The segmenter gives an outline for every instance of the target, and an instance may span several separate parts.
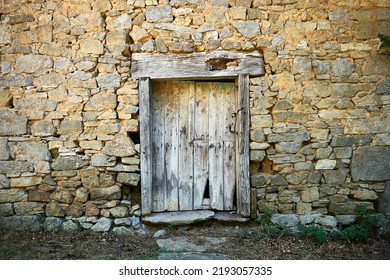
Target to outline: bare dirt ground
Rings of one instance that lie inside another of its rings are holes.
[[[164,248],[159,248],[153,234],[157,229],[165,229],[168,233],[161,238],[168,238],[182,236],[195,239],[200,236],[217,237],[225,237],[227,241],[210,249],[210,253],[216,253],[224,255],[231,259],[257,260],[255,259],[273,260],[390,260],[390,241],[377,237],[372,237],[363,242],[355,243],[349,243],[340,239],[332,238],[321,244],[315,243],[312,239],[303,237],[299,235],[284,232],[272,233],[266,233],[255,225],[236,226],[211,223],[193,226],[149,228],[149,233],[145,235],[119,235],[112,233],[94,233],[89,231],[49,233],[45,232],[37,233],[0,231],[0,260],[70,260],[74,259],[81,260],[115,260],[157,259],[159,255],[164,252]]]

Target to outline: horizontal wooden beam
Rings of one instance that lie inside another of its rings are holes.
[[[132,54],[131,74],[133,79],[143,78],[147,77],[151,79],[165,79],[174,78],[179,79],[183,78],[200,79],[227,78],[232,77],[236,77],[241,74],[246,74],[252,76],[259,76],[264,74],[264,61],[263,56],[259,52],[243,53],[238,53],[223,51],[218,51],[209,53],[202,52],[186,54],[162,54],[136,53]]]

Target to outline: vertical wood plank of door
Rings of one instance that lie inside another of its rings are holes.
[[[223,83],[221,87],[224,97],[224,121],[223,125],[224,131],[224,157],[223,162],[224,166],[223,177],[224,181],[223,185],[224,193],[223,200],[224,206],[224,210],[235,210],[234,199],[236,192],[236,142],[235,123],[237,108],[237,99],[235,87],[234,83]]]
[[[151,127],[150,127],[152,119],[151,118],[151,83],[149,78],[139,78],[139,94],[140,116],[140,120],[141,156],[141,196],[142,214],[147,215],[151,213],[153,208],[152,203],[152,166],[151,141]]]
[[[164,89],[165,103],[164,102],[165,110],[165,127],[164,131],[165,153],[166,182],[167,194],[167,211],[175,211],[179,210],[179,193],[178,189],[179,185],[178,171],[179,165],[179,109],[180,89],[175,81],[166,81]]]
[[[179,168],[178,176],[179,180],[179,210],[193,210],[193,169],[193,146],[191,136],[193,133],[191,132],[193,120],[192,106],[194,105],[189,102],[193,100],[194,82],[188,81],[179,81],[177,86],[178,90],[179,100]]]
[[[195,83],[194,118],[194,138],[193,136],[194,149],[194,209],[204,209],[203,202],[205,197],[209,198],[209,193],[205,194],[206,186],[208,184],[209,174],[208,168],[209,162],[208,150],[209,150],[209,105],[209,96],[203,89],[202,83]]]
[[[211,208],[218,210],[223,210],[223,174],[224,166],[223,162],[224,158],[223,154],[224,150],[223,140],[224,132],[223,123],[224,125],[224,94],[221,92],[220,83],[203,82],[205,92],[209,95],[209,168],[209,186],[210,192]]]
[[[166,82],[152,82],[152,89],[151,107],[152,115],[151,135],[152,141],[152,188],[153,212],[159,212],[167,210],[167,204],[166,206],[167,198],[166,178],[165,163],[165,139],[164,135],[165,127],[165,107],[164,105],[167,86]]]
[[[239,125],[237,130],[239,135],[238,146],[238,158],[237,165],[238,170],[237,187],[237,213],[243,216],[248,217],[250,214],[250,188],[249,165],[249,128],[250,124],[249,117],[249,75],[245,74],[240,74],[238,78],[238,107],[243,109],[239,111],[238,120]]]

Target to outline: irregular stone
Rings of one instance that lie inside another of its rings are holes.
[[[105,232],[109,231],[113,222],[112,219],[106,218],[107,217],[102,217],[100,218],[99,218],[95,225],[94,224],[91,228],[91,230],[98,232]]]
[[[118,218],[114,220],[114,224],[116,225],[131,226],[133,223],[133,219],[129,217],[125,218]]]
[[[25,192],[17,189],[0,189],[0,203],[12,203],[16,202],[23,201],[27,200],[28,196]]]
[[[129,228],[125,226],[122,226],[118,227],[114,227],[112,231],[113,233],[121,235],[133,235],[137,232],[133,229]]]
[[[338,224],[345,226],[350,225],[356,222],[357,218],[357,216],[355,215],[336,215],[335,217],[337,220]]]
[[[359,200],[375,200],[378,198],[378,194],[375,191],[362,188],[359,188],[353,195],[353,197]]]
[[[122,218],[128,216],[129,212],[129,209],[127,207],[123,206],[118,206],[113,208],[112,208],[109,210],[111,214],[114,218]]]
[[[330,96],[331,93],[329,89],[329,85],[328,82],[318,81],[308,81],[305,85],[303,92],[303,96],[316,97],[320,97],[324,98]]]
[[[272,133],[268,135],[267,140],[268,143],[285,142],[292,142],[296,141],[298,142],[302,142],[310,140],[310,134],[308,131],[304,130],[304,131],[293,132],[280,134],[274,134]]]
[[[60,86],[61,85],[66,83],[66,76],[62,74],[58,74],[54,72],[50,72],[49,74],[39,76],[38,82],[37,84],[42,87],[45,88],[56,88]]]
[[[41,137],[52,136],[54,135],[56,131],[54,127],[51,122],[43,121],[36,121],[31,127],[31,132],[33,136]]]
[[[162,237],[168,234],[169,233],[165,230],[164,229],[156,231],[153,235],[154,238],[157,238]]]
[[[28,195],[28,199],[29,201],[40,202],[50,202],[50,193],[42,191],[36,190],[34,191],[30,191]]]
[[[256,116],[251,116],[251,124],[253,128],[261,128],[272,127],[273,121],[271,116],[269,115],[254,115]]]
[[[4,204],[0,204],[0,217],[3,217],[10,216],[14,215],[13,206],[14,205],[10,203],[6,203]]]
[[[85,164],[81,158],[77,156],[74,156],[70,157],[59,157],[53,161],[52,166],[53,170],[58,171],[76,170],[82,168]]]
[[[66,215],[69,216],[76,217],[80,217],[84,214],[84,210],[82,204],[80,202],[74,201],[66,210]]]
[[[6,138],[0,137],[0,160],[8,160],[10,156],[8,143],[8,139]]]
[[[374,210],[374,204],[371,202],[359,202],[355,201],[339,202],[335,202],[331,201],[329,205],[329,212],[330,214],[339,215],[345,215],[356,214],[356,209],[361,207],[366,209],[369,210]]]
[[[371,142],[371,137],[368,135],[358,135],[356,136],[341,136],[333,137],[331,142],[331,146],[334,147],[350,147],[354,145],[363,146],[369,145]]]
[[[250,160],[253,161],[258,161],[260,162],[264,160],[262,159],[264,159],[266,155],[265,151],[252,150],[250,153]]]
[[[52,201],[46,205],[45,212],[47,216],[62,217],[66,216],[65,215],[65,211],[62,209],[57,201]]]
[[[116,164],[116,158],[107,156],[106,155],[94,154],[91,158],[91,165],[93,166],[100,167],[115,166]]]
[[[300,201],[300,197],[298,192],[296,191],[288,190],[284,190],[280,192],[278,198],[279,202],[284,204],[287,203],[298,202]]]
[[[327,228],[333,228],[337,227],[337,220],[335,217],[327,215],[322,215],[318,217],[317,216],[314,220],[314,224],[315,223]]]
[[[72,135],[79,134],[83,132],[83,123],[79,120],[70,120],[66,119],[61,122],[60,127],[58,131],[58,134],[63,135]]]
[[[43,229],[44,227],[44,231],[49,232],[57,231],[57,230],[61,229],[63,222],[64,221],[60,218],[52,217],[47,217],[44,222]]]
[[[23,87],[32,86],[34,82],[34,78],[32,76],[28,76],[19,74],[12,74],[9,76],[0,76],[0,87]],[[0,131],[1,133],[1,129]]]
[[[51,199],[62,203],[71,204],[73,201],[73,197],[72,193],[68,190],[61,188],[57,188],[51,195]]]
[[[198,210],[200,211],[180,212],[168,212],[154,213],[147,216],[143,217],[144,222],[154,223],[173,224],[177,225],[190,224],[198,222],[205,221],[210,219],[214,216],[214,212],[209,210]]]
[[[353,181],[383,181],[390,180],[390,160],[389,162],[390,154],[390,147],[363,147],[356,149],[353,153],[351,164],[351,173]]]
[[[302,142],[280,142],[275,145],[275,148],[278,153],[289,153],[294,154],[298,152],[300,150],[302,146]]]
[[[305,57],[299,56],[298,56],[294,58],[293,65],[291,71],[292,74],[300,74],[304,76],[312,74],[311,73],[312,64],[310,59]]]
[[[18,231],[23,231],[38,232],[42,231],[42,226],[43,222],[41,217],[37,215],[32,215],[34,216],[16,216],[4,217],[0,217],[0,229]]]
[[[94,95],[91,98],[86,104],[84,108],[85,111],[102,111],[110,109],[115,109],[117,105],[117,99],[115,94],[106,93],[102,92]],[[119,82],[118,80],[118,85],[116,86],[119,86]]]
[[[135,154],[136,154],[133,141],[126,135],[124,134],[120,134],[118,135],[117,135],[115,140],[107,142],[103,150],[104,153],[110,156],[115,156],[122,157],[131,156]]]
[[[40,184],[41,182],[42,184],[42,177],[22,177],[18,178],[12,178],[8,181],[10,181],[10,187],[13,188],[21,188],[35,186]]]
[[[216,212],[214,216],[213,215],[213,219],[220,221],[227,222],[248,222],[250,219],[237,214],[225,212]]]
[[[0,110],[0,136],[9,136],[22,135],[27,133],[27,118],[24,116],[19,116],[13,112],[9,110]]]
[[[119,87],[121,78],[119,74],[113,73],[115,74],[105,74],[97,76],[96,79],[99,88],[108,88]]]
[[[256,21],[244,21],[236,20],[238,21],[233,21],[233,24],[232,24],[237,30],[237,31],[243,35],[248,38],[253,38],[256,36],[260,35],[261,33],[259,25],[260,24]]]
[[[75,231],[78,230],[79,227],[78,227],[77,223],[71,220],[67,220],[69,221],[65,221],[62,225],[62,229],[67,232]]]
[[[333,76],[340,77],[347,77],[349,76],[355,71],[356,65],[348,59],[346,58],[337,58],[333,64],[332,67],[332,72]]]
[[[384,192],[380,195],[378,202],[378,210],[385,213],[390,213],[390,181],[387,181],[386,184]]]
[[[294,229],[295,228],[298,226],[299,220],[298,215],[294,214],[273,214],[271,218],[272,223],[273,223],[280,226]]]
[[[8,187],[10,187],[10,183],[8,179],[5,175],[0,174],[0,189],[10,188]]]
[[[80,47],[80,51],[87,54],[103,54],[104,52],[104,48],[102,43],[97,39],[82,39],[79,41]]]
[[[333,169],[335,168],[337,162],[335,161],[337,160],[322,159],[320,160],[318,160],[315,166],[315,170]]]
[[[122,53],[127,51],[129,47],[129,36],[127,32],[123,30],[122,31],[110,32],[107,34],[106,39],[106,47],[107,47],[109,51],[114,53],[118,52]]]
[[[337,170],[326,170],[324,173],[325,182],[328,184],[334,184],[339,185],[344,183],[347,175],[349,173],[349,169],[339,169]]]
[[[173,17],[172,10],[171,6],[147,6],[146,9],[146,20],[150,22],[171,22],[173,21]]]
[[[121,15],[112,21],[108,23],[106,28],[111,31],[127,30],[131,30],[132,28],[132,20],[130,15],[126,14],[123,14]]]
[[[51,159],[51,155],[48,149],[48,145],[46,143],[36,142],[18,142],[20,143],[16,143],[11,146],[12,150],[13,157],[17,159],[22,161],[25,160],[33,163],[39,161],[50,161]]]
[[[333,150],[336,156],[336,158],[341,159],[347,159],[351,158],[352,154],[352,147],[341,147],[337,148],[333,148]]]
[[[15,202],[14,205],[15,214],[18,216],[26,216],[30,215],[43,214],[44,212],[44,205],[43,203],[35,202]]]
[[[121,191],[120,187],[115,185],[115,186],[110,187],[106,188],[102,188],[90,189],[90,193],[92,201],[93,200],[112,200],[119,199],[121,196]]]
[[[19,72],[20,73],[43,73],[47,71],[51,68],[53,67],[53,63],[52,59],[48,56],[29,54],[27,55],[21,55],[17,56],[16,60],[15,71]]]
[[[117,177],[117,181],[126,185],[135,186],[137,186],[140,180],[140,175],[135,173],[118,173]]]

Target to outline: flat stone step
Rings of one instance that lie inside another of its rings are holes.
[[[171,238],[159,239],[157,241],[158,247],[162,248],[171,252],[205,252],[209,250],[214,246],[217,246],[226,242],[227,241],[226,237],[211,237],[205,236],[195,237],[191,239],[184,237],[175,237]]]
[[[241,215],[233,213],[227,212],[216,212],[214,216],[213,215],[213,219],[220,221],[229,222],[247,222],[251,219],[250,218],[242,217]]]
[[[184,225],[191,224],[208,220],[214,216],[215,212],[210,210],[200,210],[198,211],[185,211],[169,212],[153,213],[149,215],[142,218],[143,222],[157,224],[167,224]]]
[[[215,253],[193,253],[189,252],[181,253],[171,252],[173,253],[163,253],[159,255],[158,260],[229,260],[227,259],[229,258],[224,255]]]

